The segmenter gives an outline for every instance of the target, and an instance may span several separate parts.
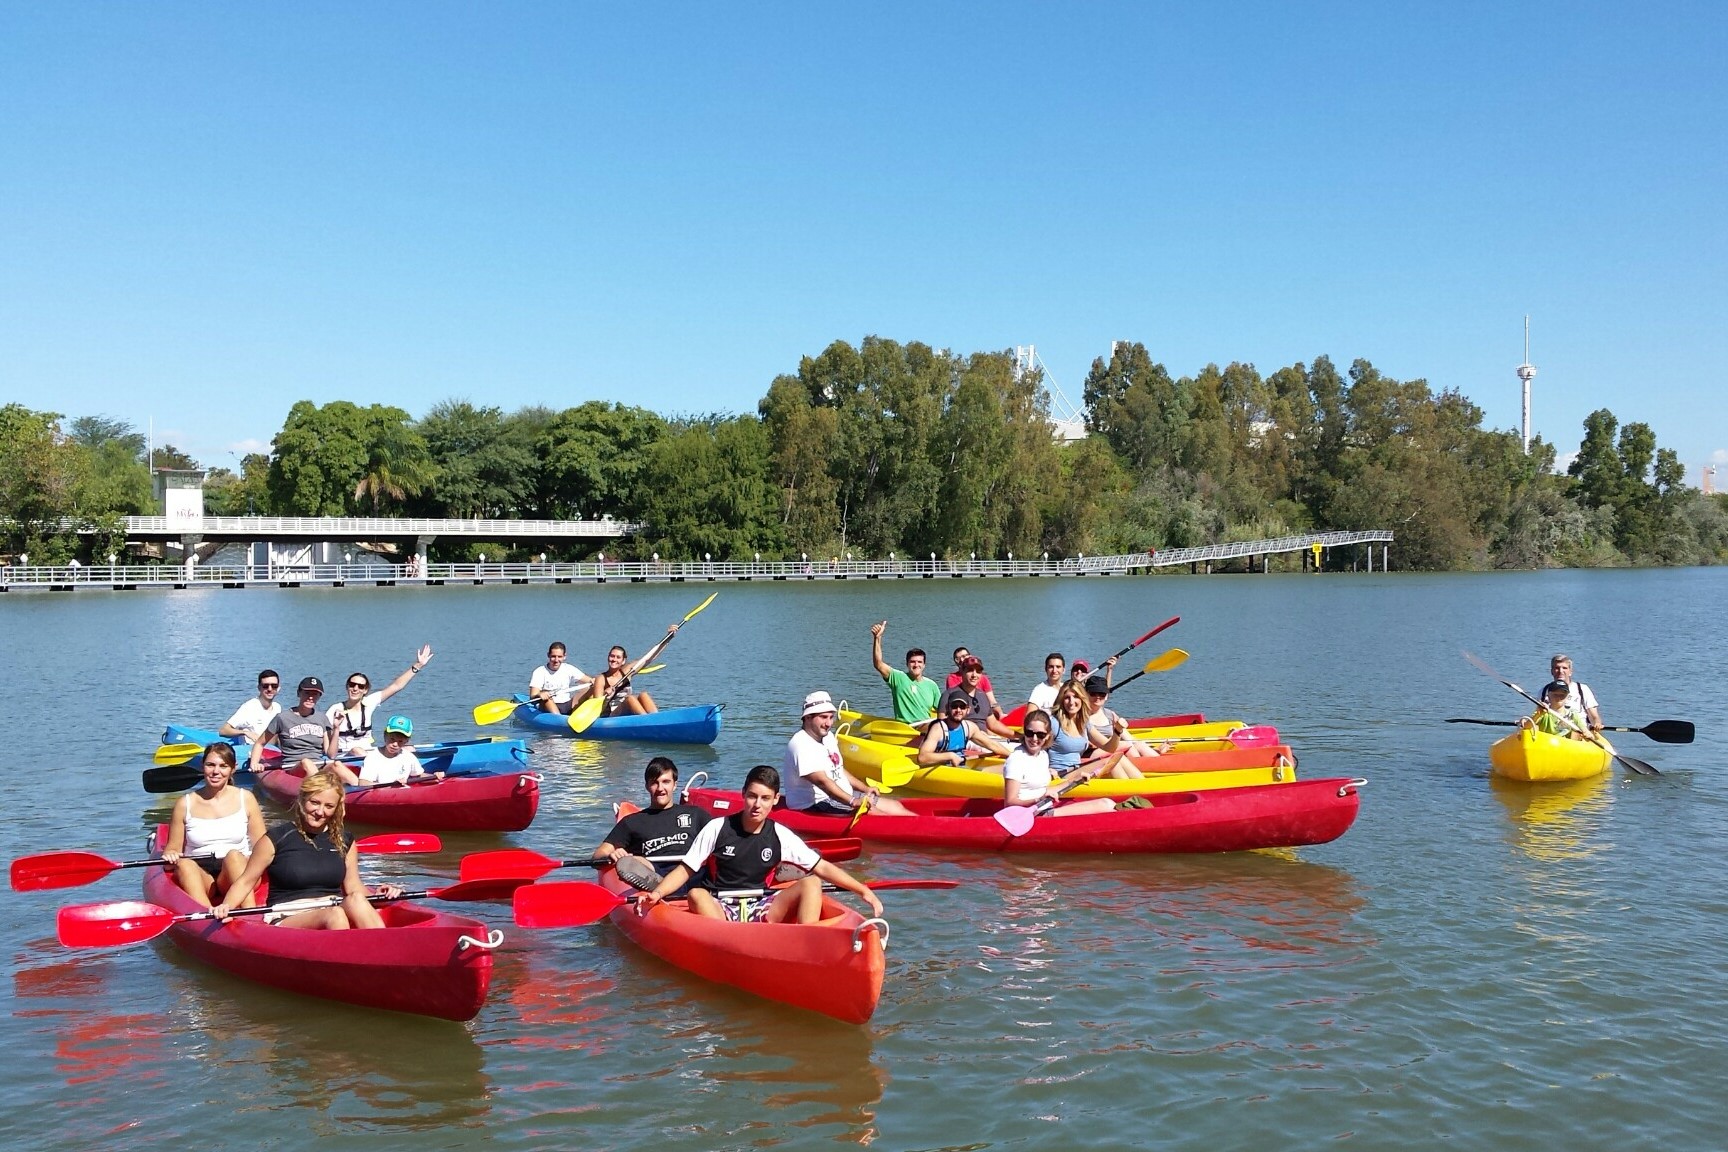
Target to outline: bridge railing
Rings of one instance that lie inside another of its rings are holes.
[[[124,518],[127,535],[151,536],[209,535],[257,538],[348,536],[395,538],[406,536],[493,538],[615,537],[634,532],[639,526],[626,521],[598,520],[449,519],[368,517],[205,516],[200,518],[175,518],[160,516],[134,516]]]

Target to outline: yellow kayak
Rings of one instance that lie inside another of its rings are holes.
[[[1146,776],[1138,780],[1088,781],[1066,794],[1072,797],[1119,796],[1238,787],[1295,780],[1295,756],[1287,745],[1259,748],[1225,748],[1211,753],[1131,758]],[[974,762],[978,767],[918,767],[909,747],[841,732],[836,735],[844,763],[853,774],[867,781],[882,782],[886,763],[893,762],[911,770],[911,780],[894,784],[896,791],[911,790],[927,794],[963,797],[1001,797],[1003,788],[999,757],[986,757]]]
[[[1612,750],[1605,738],[1599,738],[1600,744],[1542,732],[1532,729],[1520,729],[1491,745],[1489,755],[1493,771],[1500,776],[1520,781],[1559,781],[1584,779],[1605,772],[1611,760]]]
[[[1162,740],[1180,740],[1174,750],[1181,752],[1222,750],[1234,747],[1225,737],[1230,733],[1248,726],[1241,719],[1227,720],[1164,726],[1131,726],[1128,733],[1131,738],[1150,743]],[[854,734],[858,737],[903,747],[912,746],[921,735],[918,729],[891,718],[856,712],[842,707],[839,713],[838,735]]]

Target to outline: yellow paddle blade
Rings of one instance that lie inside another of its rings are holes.
[[[684,617],[684,621],[687,622],[707,607],[717,596],[719,592],[715,592]]]
[[[662,670],[666,665],[662,663],[656,663],[640,669],[634,675],[644,675]]]
[[[864,734],[873,739],[904,739],[923,736],[923,730],[896,720],[886,719],[878,719],[864,725]]]
[[[157,749],[153,756],[153,762],[157,764],[165,764],[181,762],[204,751],[204,745],[187,742],[185,743],[164,744]]]
[[[1190,655],[1187,651],[1177,648],[1172,648],[1159,655],[1147,663],[1143,668],[1144,672],[1153,673],[1171,670],[1188,660]]]
[[[602,714],[604,701],[597,698],[591,698],[582,702],[569,717],[569,726],[573,733],[582,733]]]
[[[494,700],[474,706],[473,719],[476,725],[484,726],[499,722],[507,718],[514,712],[518,705],[515,700]]]
[[[884,761],[880,767],[879,776],[881,783],[888,788],[903,786],[911,781],[916,771],[916,767],[909,757],[900,756]]]

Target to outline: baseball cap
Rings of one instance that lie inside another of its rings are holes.
[[[944,712],[957,703],[964,704],[970,709],[974,703],[972,697],[962,690],[957,688],[948,691],[943,701],[942,708]]]
[[[1544,696],[1550,693],[1557,692],[1563,695],[1569,695],[1571,691],[1567,683],[1560,681],[1552,681],[1546,685],[1542,692]]]
[[[392,715],[386,722],[385,730],[386,734],[400,734],[404,736],[411,736],[413,732],[412,722],[408,717],[400,715]]]
[[[1078,659],[1072,662],[1071,668],[1073,673],[1077,674],[1090,671],[1090,666],[1088,662],[1082,659]]]
[[[819,690],[809,694],[804,698],[802,716],[809,716],[814,714],[831,713],[836,711],[832,698],[828,692]]]
[[[969,656],[960,662],[959,669],[961,672],[972,671],[984,671],[984,666],[980,659],[975,656]]]
[[[324,687],[320,679],[315,676],[309,676],[302,679],[298,686],[298,693],[316,692],[320,694],[324,693]]]

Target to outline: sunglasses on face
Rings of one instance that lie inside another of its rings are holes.
[[[1037,730],[1025,729],[1023,732],[1023,738],[1028,740],[1049,738],[1050,733],[1046,730]]]
[[[279,689],[280,685],[276,682],[260,683],[259,686],[260,691],[275,691]]]
[[[359,689],[364,690],[370,686],[365,682],[349,681],[346,686],[350,689]]]

